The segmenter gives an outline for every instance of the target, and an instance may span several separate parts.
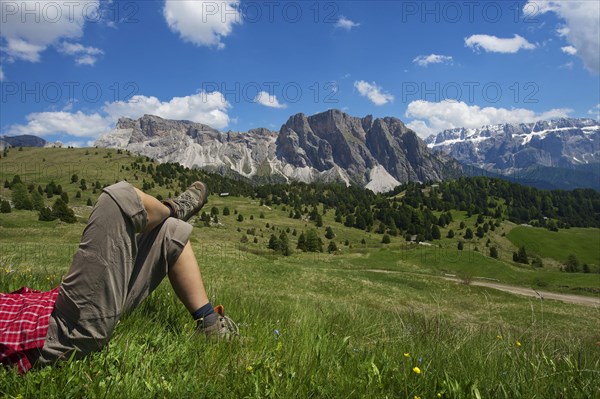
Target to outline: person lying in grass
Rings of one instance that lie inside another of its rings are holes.
[[[78,358],[100,349],[108,342],[119,319],[140,304],[160,283],[167,275],[177,296],[197,322],[196,331],[210,337],[227,338],[238,335],[237,325],[225,315],[222,306],[213,307],[208,299],[196,259],[189,241],[192,226],[186,222],[202,208],[207,198],[207,187],[201,182],[196,182],[178,197],[161,202],[123,181],[105,188],[91,214],[68,273],[59,287],[47,292],[41,292],[25,288],[10,294],[0,294],[0,362],[5,365],[16,365],[22,374],[36,365],[43,366],[74,357]]]

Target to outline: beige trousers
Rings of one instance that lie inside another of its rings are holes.
[[[140,234],[147,222],[147,214],[138,195],[128,182],[120,182],[104,189],[93,210],[82,236],[79,248],[75,254],[69,271],[63,282],[50,320],[49,329],[42,349],[30,357],[36,365],[46,365],[72,356],[79,357],[100,349],[108,342],[119,319],[138,305],[156,288],[167,274],[170,266],[176,261],[188,240],[193,226],[178,219],[169,218],[149,233]]]

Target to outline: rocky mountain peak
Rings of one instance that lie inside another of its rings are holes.
[[[4,148],[17,147],[43,147],[48,143],[45,139],[32,135],[21,135],[17,136],[0,136],[0,150],[3,150]]]
[[[211,168],[222,172],[230,171],[261,181],[275,181],[298,180],[307,182],[318,181],[337,181],[365,186],[375,191],[387,191],[402,182],[413,180],[439,180],[460,174],[460,165],[443,154],[434,155],[420,139],[397,118],[354,117],[335,108],[310,116],[300,113],[290,116],[277,133],[264,128],[253,129],[245,133],[232,132],[222,133],[206,125],[187,121],[174,121],[147,114],[136,120],[120,118],[115,129],[99,139],[95,144],[100,146],[122,148],[149,156],[160,161],[179,162],[185,166]]]
[[[428,146],[436,151],[449,154],[463,163],[499,173],[509,173],[537,166],[565,168],[569,169],[579,166],[600,163],[600,123],[590,118],[562,118],[528,123],[490,125],[475,129],[471,128],[457,128],[443,131],[426,139]]]
[[[131,119],[127,117],[120,117],[117,122],[115,128],[120,129],[125,129],[132,128],[135,124],[135,120]]]
[[[370,115],[363,118],[353,117],[339,110],[330,110],[307,117],[302,114],[294,115],[282,126],[277,142],[277,153],[280,158],[297,167],[314,167],[322,171],[337,165],[345,170],[351,180],[364,185],[373,180],[370,172],[379,165],[389,174],[389,180],[393,179],[398,182],[413,180],[439,180],[445,176],[459,173],[460,167],[449,158],[431,156],[430,152],[413,131],[409,129],[397,118],[374,118]]]

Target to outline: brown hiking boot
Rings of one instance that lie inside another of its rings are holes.
[[[215,313],[197,320],[197,324],[196,333],[203,333],[208,339],[221,339],[228,340],[233,338],[239,336],[239,329],[236,323],[227,316],[224,315],[224,307],[221,305],[214,307]]]
[[[161,202],[171,208],[175,217],[184,221],[187,221],[199,211],[207,201],[208,191],[206,186],[203,182],[197,181],[192,184],[187,190],[174,199],[166,199]]]

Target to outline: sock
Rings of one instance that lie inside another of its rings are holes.
[[[169,202],[165,201],[161,201],[163,204],[164,205],[169,209],[170,213],[169,217],[176,217],[174,208]]]
[[[191,313],[194,320],[204,319],[205,321],[204,326],[206,326],[206,320],[207,316],[208,316],[215,313],[214,308],[210,302]]]

